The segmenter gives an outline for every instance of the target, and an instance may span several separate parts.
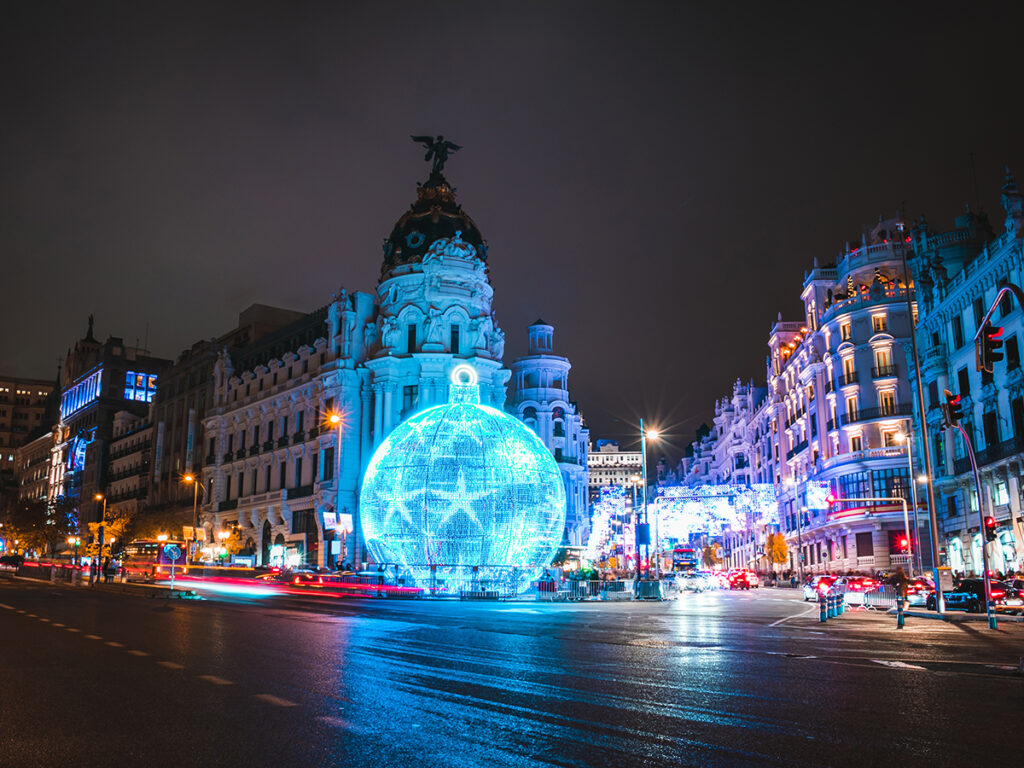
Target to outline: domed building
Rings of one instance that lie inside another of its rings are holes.
[[[360,563],[374,558],[364,547],[359,516],[359,495],[363,474],[377,448],[398,425],[417,412],[448,402],[451,371],[466,364],[477,374],[481,405],[504,411],[510,372],[503,364],[505,336],[493,311],[486,242],[438,166],[424,183],[417,186],[415,199],[384,241],[380,279],[374,292],[351,292],[341,287],[324,307],[242,349],[225,350],[214,369],[214,406],[204,423],[209,461],[203,472],[204,487],[210,489],[202,508],[208,535],[236,526],[258,562]]]

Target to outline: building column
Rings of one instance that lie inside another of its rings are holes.
[[[373,444],[375,447],[380,444],[383,427],[382,420],[382,384],[378,383],[374,383],[373,387],[374,403],[374,417]]]
[[[371,391],[365,386],[360,391],[360,466],[365,467],[370,458],[371,442],[371,432],[370,411]]]
[[[393,426],[393,394],[394,386],[390,381],[385,385],[384,394],[383,409],[384,411],[383,416],[384,432],[389,434]]]

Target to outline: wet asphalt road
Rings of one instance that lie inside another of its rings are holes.
[[[1017,724],[1024,709],[1024,679],[1014,670],[1024,652],[1024,627],[1015,624],[991,633],[983,624],[953,625],[914,619],[899,633],[890,617],[855,612],[820,626],[815,611],[790,590],[692,594],[664,603],[558,604],[351,600],[320,605],[281,599],[171,601],[114,593],[0,581],[0,762],[20,766],[604,766],[944,766],[1006,765],[1019,763]]]

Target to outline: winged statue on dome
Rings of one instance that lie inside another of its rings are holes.
[[[427,150],[424,160],[429,162],[433,159],[432,172],[441,173],[449,155],[461,149],[462,147],[444,139],[443,134],[436,137],[426,136],[411,136],[412,141],[422,144]]]

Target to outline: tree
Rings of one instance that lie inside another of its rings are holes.
[[[720,546],[716,543],[705,546],[703,550],[702,561],[704,565],[707,569],[712,569],[716,566],[721,564],[722,560],[720,553]]]
[[[788,548],[784,536],[780,533],[773,533],[768,535],[765,548],[765,555],[769,562],[773,564],[782,564],[788,562]]]
[[[62,496],[50,504],[41,499],[23,499],[15,503],[9,508],[5,523],[6,536],[11,540],[18,540],[20,549],[35,550],[41,553],[51,552],[77,530],[77,513],[71,501]]]

